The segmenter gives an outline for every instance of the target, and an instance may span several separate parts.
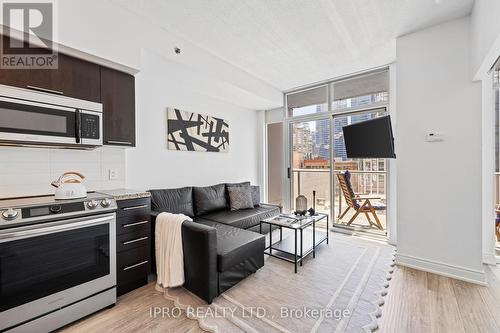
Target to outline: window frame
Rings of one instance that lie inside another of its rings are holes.
[[[329,115],[354,112],[359,111],[377,108],[388,107],[390,103],[391,96],[390,87],[390,83],[389,81],[388,97],[387,101],[346,108],[333,110],[332,101],[333,85],[336,83],[347,81],[354,79],[372,75],[383,72],[387,72],[390,76],[390,69],[389,65],[374,69],[360,73],[348,75],[328,80],[305,86],[284,91],[284,121],[290,120],[297,121],[304,119],[309,119],[312,117],[322,117]],[[289,115],[288,102],[288,97],[289,95],[315,89],[326,85],[327,91],[327,111],[321,112],[317,112],[304,115],[294,116]]]

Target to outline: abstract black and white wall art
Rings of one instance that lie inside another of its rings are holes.
[[[229,127],[228,122],[220,118],[184,111],[174,108],[167,108],[167,146],[169,150],[197,151],[218,152],[227,152],[229,149]]]

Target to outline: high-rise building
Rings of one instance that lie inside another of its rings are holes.
[[[335,156],[336,160],[340,159],[344,161],[347,160],[347,155],[344,140],[343,132],[342,127],[348,125],[348,121],[347,117],[339,117],[334,120],[334,142]]]
[[[363,113],[365,114],[354,115],[350,117],[350,124],[353,124],[365,121],[372,119],[372,113]]]
[[[293,151],[298,152],[305,154],[312,153],[312,137],[310,128],[308,123],[306,122],[304,123],[294,124],[293,129]]]
[[[319,158],[330,160],[330,123],[328,118],[323,120],[319,120],[316,122],[315,141],[316,153]]]

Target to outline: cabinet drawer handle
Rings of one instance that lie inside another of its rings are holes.
[[[126,271],[137,267],[148,263],[150,261],[146,260],[141,262],[140,262],[136,264],[124,267],[123,270],[124,271]]]
[[[38,91],[51,93],[55,94],[64,95],[64,92],[56,90],[49,89],[35,86],[27,85],[26,87],[29,89],[33,90],[37,90]]]
[[[113,144],[124,144],[131,145],[132,143],[133,142],[127,141],[123,141],[111,140],[107,140],[106,143]]]
[[[145,237],[143,237],[127,241],[125,241],[124,240],[123,245],[127,245],[133,243],[145,240],[149,239],[148,238],[146,235]]]
[[[125,211],[139,209],[143,208],[147,208],[149,206],[147,205],[137,205],[139,206],[134,206],[122,208]]]
[[[124,223],[123,227],[126,228],[139,225],[145,224],[149,222],[150,221],[147,220],[143,221],[133,223],[125,224]]]

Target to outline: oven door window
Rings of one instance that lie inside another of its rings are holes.
[[[64,137],[75,137],[76,123],[75,112],[71,110],[66,110],[55,108],[49,108],[33,105],[20,104],[2,101],[0,101],[0,131],[10,133],[29,134]]]
[[[110,274],[110,266],[109,223],[17,240],[0,243],[0,311],[4,311],[29,302],[49,295]]]

